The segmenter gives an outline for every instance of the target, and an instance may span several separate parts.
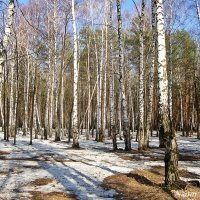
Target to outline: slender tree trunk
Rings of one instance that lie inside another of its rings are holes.
[[[141,150],[146,150],[147,148],[147,147],[144,142],[145,136],[145,132],[144,115],[144,100],[145,96],[144,91],[144,16],[145,2],[146,1],[142,0],[142,8],[140,20],[140,56],[140,60],[139,77],[139,128],[138,149]]]
[[[6,109],[7,105],[6,98],[6,68],[5,63],[7,63],[6,61],[4,64],[3,73],[4,71],[3,76],[3,87],[4,91],[3,89],[4,93],[4,99],[3,97],[4,103],[4,112],[3,110],[4,116],[4,140],[6,140],[8,136],[7,135],[7,119],[6,115],[7,113]],[[5,56],[7,57],[6,54]]]
[[[173,117],[173,109],[172,94],[172,84],[173,76],[172,67],[173,69],[172,62],[172,33],[171,35],[172,27],[172,11],[173,13],[172,8],[172,0],[171,0],[169,4],[170,8],[169,19],[169,46],[169,73],[168,78],[169,76],[169,96],[168,94],[169,107],[170,117],[172,121]]]
[[[36,119],[36,123],[38,135],[39,133],[41,136],[41,122],[39,113],[38,108],[38,104],[36,103],[35,111]],[[37,97],[35,101],[36,102],[37,102]],[[36,96],[36,95],[35,94],[35,96]]]
[[[152,0],[152,34],[152,42],[151,65],[149,76],[149,90],[148,100],[147,117],[147,137],[145,138],[145,142],[148,146],[148,141],[149,133],[152,129],[152,117],[153,103],[153,99],[154,81],[154,74],[155,64],[155,60],[156,38],[156,5],[154,0]]]
[[[125,94],[124,79],[124,73],[123,62],[123,58],[122,51],[123,53],[122,46],[122,28],[121,11],[121,5],[120,0],[117,0],[117,7],[118,25],[118,36],[119,60],[119,77],[120,91],[122,96],[121,97],[121,101],[123,117],[123,131],[125,142],[125,150],[131,150],[131,145],[130,130],[128,117],[127,108],[127,103]]]
[[[50,134],[50,101],[51,87],[52,67],[52,62],[51,55],[52,57],[52,52],[51,47],[52,49],[51,32],[50,21],[49,7],[48,9],[48,66],[49,72],[48,77],[47,88],[47,92],[45,108],[45,112],[44,127],[44,139],[47,139]],[[43,140],[43,135],[42,138]]]
[[[60,128],[60,132],[61,138],[64,138],[64,115],[63,117],[64,113],[64,103],[63,105],[64,99],[64,72],[65,60],[65,56],[66,40],[66,33],[67,29],[66,31],[67,25],[67,15],[66,13],[65,22],[66,20],[64,34],[63,38],[63,42],[62,57],[61,63],[60,76],[60,99],[59,97],[60,103],[59,101],[60,107],[59,105],[60,112],[59,110],[60,114],[59,120]]]
[[[72,0],[72,14],[73,32],[73,36],[74,54],[74,76],[73,93],[73,127],[73,143],[72,147],[75,148],[79,148],[79,143],[78,138],[79,140],[78,120],[78,54],[77,39],[76,22],[75,13],[75,9],[74,0]]]
[[[101,133],[100,134],[101,128],[101,112],[100,99],[101,93],[99,81],[100,77],[99,79],[99,69],[98,54],[96,41],[95,32],[94,34],[95,52],[96,62],[97,78],[97,104],[96,109],[97,107],[96,114],[96,141],[99,141],[99,137]]]
[[[23,135],[27,135],[26,134],[28,130],[28,109],[29,93],[29,76],[30,62],[30,58],[28,54],[28,50],[27,52],[27,69],[24,81],[24,105],[25,103],[24,108],[24,124]]]
[[[49,72],[47,87],[47,94],[45,108],[45,112],[44,127],[44,139],[47,139],[48,138],[49,130],[49,102],[50,86],[50,71]],[[43,135],[42,138],[43,140]],[[50,67],[49,69],[50,70]]]
[[[195,0],[197,12],[199,23],[200,25],[200,10],[198,0]]]
[[[181,88],[179,92],[180,100],[180,105],[181,113],[180,111],[181,119],[181,127],[180,125],[182,132],[184,128],[183,125],[184,127],[183,121],[184,117],[183,112],[183,104],[182,93]]]
[[[35,71],[33,79],[34,79],[33,81],[33,85],[32,98],[31,111],[31,115],[30,130],[30,145],[32,145],[33,132],[34,118],[34,113],[35,97],[36,91],[37,75],[37,67],[36,65],[34,71],[35,69]]]
[[[200,84],[199,86],[200,66],[200,47],[198,44],[197,49],[197,54],[196,52],[197,58],[197,66],[195,72],[195,98],[196,105],[197,115],[197,138],[200,138],[200,120],[199,105],[200,104],[199,99],[199,92]]]
[[[102,27],[101,44],[101,60],[99,70],[98,78],[99,84],[98,82],[99,86],[99,91],[98,95],[99,93],[98,100],[98,107],[97,107],[99,115],[98,114],[99,120],[98,118],[99,124],[98,122],[99,140],[97,141],[102,142],[103,142],[104,138],[104,135],[102,127],[103,120],[102,119],[102,89],[103,73],[104,57],[104,27]]]
[[[122,104],[121,100],[121,96],[122,96],[120,91],[119,90],[118,101],[118,111],[117,109],[118,115],[118,132],[120,140],[122,140],[122,105],[120,104]]]
[[[160,134],[163,135],[164,142],[165,146],[165,185],[169,188],[174,185],[175,181],[179,180],[178,171],[178,154],[176,138],[175,131],[173,128],[172,123],[170,120],[168,98],[168,87],[167,70],[166,53],[165,36],[164,17],[163,4],[163,0],[158,0],[156,1],[157,9],[157,23],[158,41],[157,39],[158,45],[158,68],[159,90],[160,95],[159,104],[159,110],[161,118],[160,119]]]
[[[15,126],[14,141],[14,146],[16,143],[16,138],[18,126],[18,113],[19,97],[19,62],[18,49],[18,45],[17,36],[16,38],[16,51],[15,49],[16,53],[15,51],[16,57],[16,93],[15,108]]]
[[[33,111],[32,109],[33,115],[33,125],[32,130],[34,127],[35,139],[38,139],[38,135],[40,131],[39,127],[38,126],[38,120],[37,116],[38,118],[37,113],[38,115],[37,110],[37,67],[36,65],[33,73],[33,80],[34,78],[33,86],[33,92],[34,90],[33,98],[33,102],[34,100],[33,105],[34,103],[33,107]]]
[[[13,67],[11,64],[11,69],[10,73],[11,77],[10,84],[10,101],[9,105],[10,104],[9,110],[8,114],[9,112],[9,132],[12,137],[14,135],[13,131],[14,132],[13,116]]]
[[[2,129],[3,131],[4,124],[4,120],[3,111],[2,98],[2,85],[0,82],[0,113],[2,122],[1,126],[2,124]]]
[[[108,8],[108,4],[107,0],[105,0],[104,5],[104,11],[105,9],[104,13],[105,23],[104,21],[105,25],[105,54],[104,71],[104,82],[103,82],[104,84],[103,89],[104,87],[103,94],[103,118],[102,131],[105,138],[106,125],[107,121],[106,108],[107,100],[106,102],[107,98],[107,74],[108,58],[108,11],[107,6]]]
[[[6,69],[6,89],[5,87],[6,93],[5,99],[6,103],[6,128],[5,126],[6,130],[6,137],[7,135],[6,141],[9,141],[10,134],[9,127],[10,127],[9,124],[9,105],[8,107],[9,103],[9,97],[8,93],[9,89],[9,73],[8,64],[7,53],[6,56],[6,60],[5,64],[6,63],[5,67]]]
[[[7,48],[9,41],[11,33],[12,27],[13,22],[14,14],[15,7],[14,0],[10,0],[9,2],[8,9],[7,19],[7,23],[5,27],[5,33],[4,33],[2,41],[0,41],[0,89],[2,89],[2,85],[3,71],[4,73],[4,82],[5,80],[5,72],[6,72],[5,68],[5,64],[7,52]],[[4,83],[4,139],[6,140],[7,137],[6,132],[6,122],[5,115],[6,117],[5,104],[5,81]]]
[[[113,56],[112,51],[113,53],[113,47],[112,34],[113,32],[111,27],[110,29],[110,27],[112,23],[112,17],[113,1],[111,0],[109,2],[109,9],[110,7],[109,16],[109,21],[108,38],[109,42],[110,40],[108,51],[109,49],[109,60],[110,78],[110,124],[111,134],[113,142],[113,149],[114,151],[117,150],[117,135],[115,121],[115,117],[114,99],[114,71],[113,60]]]
[[[50,90],[50,100],[49,115],[49,137],[51,138],[53,134],[53,114],[54,98],[54,89],[55,77],[55,73],[54,69],[55,71],[54,65],[51,71],[51,75],[50,84],[51,85]]]
[[[90,101],[90,92],[91,94],[90,89],[90,81],[91,83],[90,76],[90,45],[91,41],[90,40],[90,36],[88,32],[88,36],[87,49],[88,49],[87,56],[87,66],[88,64],[87,69],[87,74],[88,78],[87,82],[88,86],[88,101]],[[87,128],[86,139],[89,140],[90,130],[90,126],[91,110],[89,105],[88,111]]]

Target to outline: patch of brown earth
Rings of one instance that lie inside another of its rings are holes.
[[[133,149],[129,151],[125,151],[124,149],[118,149],[114,151],[112,150],[109,151],[112,152],[119,153],[123,154],[128,152],[130,154],[148,154],[153,152],[149,150],[143,151]]]
[[[114,189],[120,194],[119,199],[125,199],[130,200],[134,199],[141,200],[172,200],[176,199],[181,200],[190,200],[188,199],[196,200],[200,200],[200,189],[198,186],[191,183],[187,183],[183,181],[178,181],[176,185],[176,190],[168,191],[164,186],[164,167],[155,167],[149,170],[141,170],[133,171],[127,174],[119,174],[110,176],[104,179],[103,183],[103,187],[110,189]],[[195,174],[190,173],[184,170],[180,172],[180,176],[186,177],[190,177],[194,178]]]
[[[0,155],[7,155],[11,153],[11,152],[4,151],[0,151]]]
[[[144,160],[151,161],[160,161],[164,160],[164,156],[152,156],[149,154],[150,155],[146,155],[134,154],[136,155],[126,156],[120,156],[121,159],[126,160],[135,161],[139,161],[143,160],[144,162]]]
[[[184,154],[180,154],[179,156],[179,160],[182,161],[200,161],[200,156],[188,155]]]
[[[41,161],[35,158],[25,158],[21,157],[15,158],[8,158],[4,156],[0,156],[0,160],[17,160],[21,161],[19,160],[24,161]]]
[[[80,147],[78,148],[68,147],[66,148],[62,148],[65,150],[85,150],[85,148]]]
[[[200,176],[199,176],[196,174],[189,172],[188,171],[184,169],[185,170],[179,170],[179,176],[181,177],[193,179],[200,179]],[[157,174],[158,175],[164,176],[164,167],[160,166],[155,166],[148,171],[151,171],[153,173]]]
[[[9,172],[4,171],[0,171],[0,175],[3,174],[7,174]]]
[[[35,165],[24,165],[21,167],[25,168],[30,169],[40,169],[42,167]]]
[[[137,153],[135,152],[130,154],[133,154],[130,156],[125,156],[127,155],[121,156],[119,157],[124,160],[136,161],[134,160],[139,161],[143,160],[152,161],[160,161],[164,160],[164,154],[161,152],[160,152],[156,154],[152,154],[155,152],[151,151],[153,152],[147,151],[143,152],[137,151]],[[179,161],[200,161],[200,156],[189,155],[185,154],[179,154]]]
[[[74,200],[76,199],[74,195],[67,194],[62,192],[55,192],[47,193],[43,193],[39,191],[31,191],[30,194],[32,195],[31,200]]]
[[[75,160],[71,159],[67,159],[63,158],[65,159],[59,158],[58,158],[53,159],[57,162],[62,162],[60,163],[69,162],[78,162]]]
[[[55,179],[47,178],[39,178],[41,179],[37,179],[29,183],[29,185],[34,186],[41,186],[48,185],[48,184],[53,182],[54,180]]]

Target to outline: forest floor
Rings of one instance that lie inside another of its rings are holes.
[[[0,199],[7,200],[28,200],[53,200],[76,199],[86,200],[91,199],[165,199],[192,199],[196,200],[200,199],[200,189],[199,185],[200,177],[200,141],[193,137],[187,138],[179,136],[178,140],[180,155],[180,176],[182,181],[190,181],[189,185],[179,184],[179,190],[169,192],[162,187],[164,171],[163,167],[164,149],[158,149],[158,137],[150,137],[150,150],[146,152],[137,152],[137,143],[132,139],[132,146],[133,150],[130,152],[125,152],[121,150],[112,153],[112,144],[111,140],[106,140],[105,143],[98,143],[92,139],[87,141],[82,135],[80,139],[81,150],[75,150],[71,148],[71,144],[64,141],[56,142],[48,140],[33,139],[33,146],[29,145],[29,138],[21,135],[17,135],[17,145],[13,146],[13,139],[9,142],[3,141],[3,133],[0,133]],[[118,148],[124,149],[123,141],[118,141]]]

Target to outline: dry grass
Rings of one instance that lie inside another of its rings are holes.
[[[179,160],[182,161],[200,161],[200,156],[188,155],[184,154],[180,154],[179,156]]]
[[[62,192],[55,192],[47,193],[43,193],[39,191],[31,191],[30,194],[32,195],[31,200],[74,200],[76,199],[74,195],[67,194]]]
[[[138,151],[134,150],[136,151],[132,151],[129,153],[133,155],[129,156],[127,156],[125,155],[119,157],[124,160],[139,161],[143,160],[152,161],[160,161],[164,160],[164,152],[147,151]],[[182,154],[180,152],[179,157],[179,161],[200,161],[200,156],[196,156],[192,155]]]
[[[85,150],[85,148],[79,147],[80,148],[68,147],[66,148],[62,148],[65,150],[78,150],[76,151],[81,150]]]
[[[141,170],[133,171],[127,174],[123,174],[113,175],[106,178],[103,182],[103,186],[106,188],[111,188],[116,190],[120,194],[119,199],[126,199],[130,200],[134,199],[141,200],[171,200],[175,199],[182,200],[182,199],[186,200],[200,200],[200,188],[190,183],[186,183],[180,180],[177,184],[177,189],[170,191],[165,188],[163,184],[164,182],[164,167],[155,167],[149,170]],[[190,177],[194,178],[195,174],[190,173],[184,170],[185,171],[180,171],[180,176],[186,177]]]
[[[7,155],[11,153],[11,152],[4,151],[0,151],[0,155]]]
[[[48,185],[48,184],[53,182],[54,180],[55,179],[45,178],[39,178],[41,179],[37,179],[29,183],[29,185],[34,186],[41,186]]]

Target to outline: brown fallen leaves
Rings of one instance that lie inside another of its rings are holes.
[[[171,200],[175,199],[182,200],[200,200],[200,190],[199,185],[195,182],[187,182],[181,181],[177,182],[176,189],[171,191],[167,190],[164,186],[164,168],[158,166],[148,170],[139,170],[133,171],[127,174],[119,174],[110,176],[103,180],[103,187],[110,189],[115,189],[119,194],[118,199],[126,199],[131,200],[135,199],[140,200]],[[184,170],[180,172],[180,177],[190,178],[194,179],[200,178],[194,174],[188,172]]]

